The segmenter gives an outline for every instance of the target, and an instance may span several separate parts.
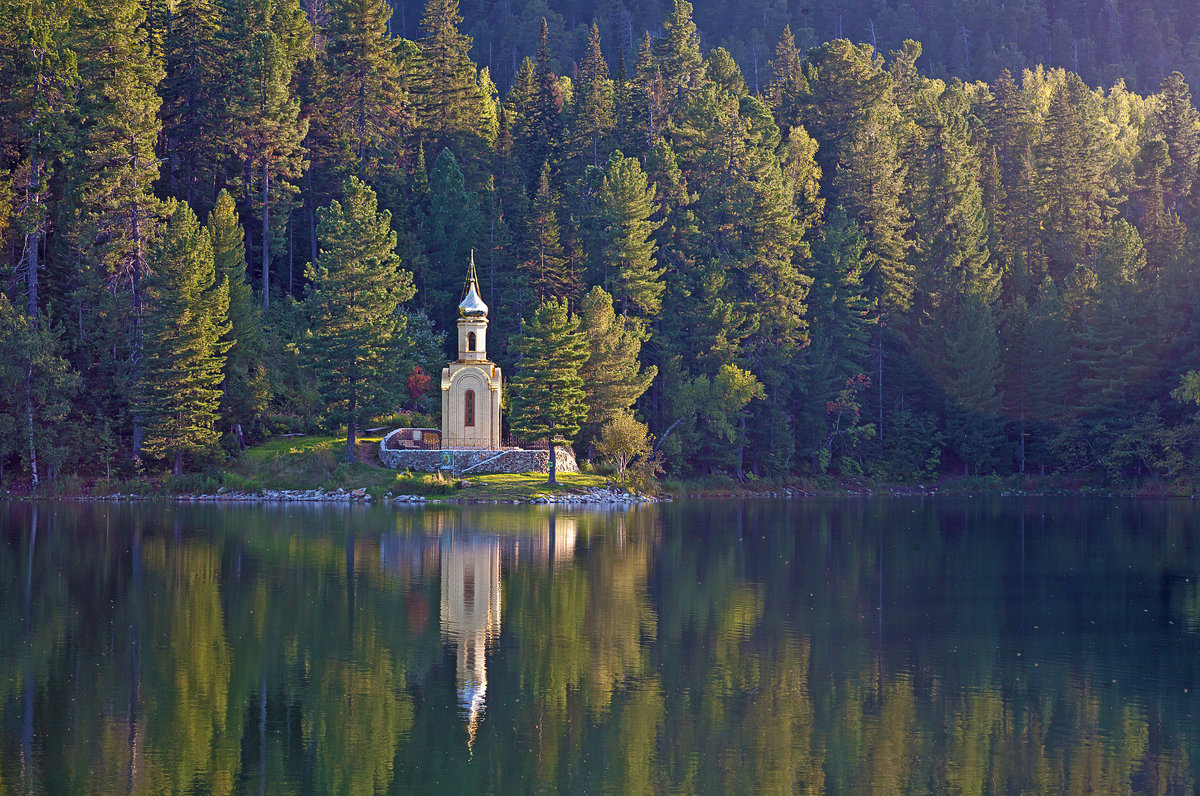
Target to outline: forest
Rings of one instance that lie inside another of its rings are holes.
[[[531,404],[561,407],[557,428],[585,458],[610,446],[612,429],[641,430],[671,476],[836,476],[915,481],[947,475],[1060,475],[1098,480],[1188,480],[1200,450],[1200,287],[1192,273],[1200,199],[1200,119],[1187,84],[1200,62],[1200,38],[1183,3],[1155,2],[1132,14],[1113,1],[1059,10],[1041,0],[943,13],[946,3],[746,3],[658,4],[428,1],[422,9],[365,0],[0,0],[0,478],[12,484],[211,467],[278,433],[350,431],[392,418],[437,426],[437,374],[449,354],[466,266],[473,256],[491,319],[489,354],[512,380],[506,440],[535,443],[548,422],[529,419]],[[534,350],[574,351],[547,370]],[[571,400],[540,401],[565,383]]]

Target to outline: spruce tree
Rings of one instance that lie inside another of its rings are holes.
[[[579,371],[583,381],[588,412],[584,430],[586,439],[594,440],[603,424],[630,410],[636,402],[647,390],[657,374],[657,368],[653,365],[642,368],[639,359],[642,345],[648,336],[638,320],[615,315],[612,297],[597,285],[582,298],[580,305],[581,330],[586,336],[590,356]]]
[[[299,102],[292,92],[291,83],[295,65],[288,41],[272,31],[262,30],[253,34],[242,62],[243,72],[232,100],[237,118],[238,149],[244,168],[243,181],[247,196],[256,195],[261,224],[260,235],[261,251],[260,266],[262,306],[265,310],[270,304],[271,276],[272,207],[286,197],[289,201],[295,187],[292,182],[301,174],[306,164],[303,142],[308,130],[308,121],[300,116]]]
[[[417,275],[417,284],[424,308],[443,330],[452,327],[455,306],[460,298],[459,271],[475,246],[481,243],[485,228],[485,220],[476,194],[465,187],[464,176],[453,153],[447,148],[438,155],[429,178],[428,211],[417,214],[418,234],[424,257]]]
[[[207,220],[207,229],[212,247],[217,281],[227,280],[229,299],[228,314],[232,344],[226,355],[222,387],[221,416],[224,425],[242,444],[245,431],[254,433],[271,400],[270,377],[266,367],[266,348],[261,311],[255,300],[247,279],[244,237],[232,196],[222,189]]]
[[[597,223],[604,243],[602,255],[604,280],[625,317],[632,313],[644,317],[655,317],[661,308],[661,297],[665,287],[662,281],[664,270],[657,265],[656,246],[652,236],[663,222],[652,220],[658,209],[655,200],[655,189],[648,181],[637,160],[625,157],[617,150],[609,158],[603,183],[596,202]]]
[[[229,279],[216,273],[211,239],[186,203],[173,202],[168,205],[170,217],[150,256],[152,271],[146,282],[144,366],[137,396],[137,408],[145,419],[146,435],[143,450],[151,456],[172,460],[174,475],[182,475],[184,456],[203,456],[213,449],[220,435],[217,429],[225,355],[229,347]]]
[[[550,186],[548,166],[543,166],[527,227],[525,255],[518,267],[524,276],[525,282],[539,302],[544,302],[553,297],[573,300],[579,296],[582,288],[582,278],[576,267],[567,257],[561,241],[560,225],[557,216],[555,196]]]
[[[223,21],[219,5],[213,0],[181,0],[172,15],[165,42],[166,74],[162,85],[163,107],[163,137],[168,156],[166,182],[171,194],[183,199],[193,207],[207,207],[213,200],[214,187],[223,176],[225,131],[220,127],[228,121],[225,115],[224,94],[230,88],[231,70],[221,31]]]
[[[589,356],[586,334],[580,330],[579,318],[569,313],[566,300],[551,298],[540,305],[531,318],[523,322],[521,335],[511,344],[518,356],[516,371],[510,384],[509,422],[517,435],[532,440],[545,440],[549,450],[549,485],[557,484],[555,447],[560,439],[568,445],[579,431],[589,412],[580,371]]]
[[[319,57],[324,75],[319,103],[320,117],[314,124],[314,133],[327,140],[324,146],[329,152],[344,152],[350,158],[347,163],[328,164],[326,168],[349,169],[363,179],[375,179],[398,166],[395,160],[396,152],[403,149],[403,137],[412,124],[412,115],[401,67],[405,52],[401,44],[387,36],[387,23],[392,11],[384,0],[335,0],[329,7],[329,23],[322,28],[325,41]]]
[[[400,269],[400,261],[395,251],[397,236],[391,228],[391,213],[379,210],[375,192],[353,176],[343,184],[343,197],[319,212],[318,234],[321,246],[318,261],[307,266],[305,275],[313,284],[304,304],[310,321],[308,354],[316,370],[318,390],[329,418],[346,425],[346,461],[355,462],[356,426],[393,407],[402,388],[392,358],[405,331],[397,325],[396,308],[414,295],[411,273]]]
[[[574,81],[574,93],[571,109],[571,131],[573,155],[584,158],[594,167],[600,167],[600,142],[612,129],[614,122],[614,111],[612,86],[608,78],[608,68],[601,51],[599,28],[593,23],[590,31],[585,53],[579,65],[578,73]]]

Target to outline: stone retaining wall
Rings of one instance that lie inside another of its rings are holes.
[[[441,470],[444,454],[449,454],[453,464],[452,471],[455,476],[463,475],[467,476],[500,473],[549,472],[549,452],[545,450],[510,449],[502,451],[474,449],[434,450],[398,450],[387,447],[390,434],[380,442],[379,460],[384,466],[395,469],[434,472]],[[558,472],[578,473],[578,466],[572,451],[566,447],[556,447],[556,468]]]

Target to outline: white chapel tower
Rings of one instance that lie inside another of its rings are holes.
[[[501,369],[487,359],[486,340],[488,308],[480,296],[472,251],[463,299],[458,307],[458,358],[443,369],[441,382],[442,398],[442,449],[498,449],[500,445],[500,411],[502,388]]]

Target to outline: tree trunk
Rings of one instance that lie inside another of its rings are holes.
[[[556,476],[556,451],[554,442],[552,438],[548,438],[549,456],[549,472],[547,485],[559,485]]]
[[[31,364],[28,369],[25,384],[26,412],[27,420],[30,462],[33,488],[37,489],[39,485],[38,466],[34,430],[35,430],[32,391],[32,383],[33,369]]]
[[[270,266],[269,231],[269,172],[267,159],[264,155],[262,173],[262,305],[264,310],[269,308],[269,270]]]
[[[27,301],[27,313],[31,319],[35,319],[38,313],[38,279],[40,235],[40,193],[38,189],[39,169],[39,162],[36,158],[31,161],[29,186],[32,194],[33,218],[33,228],[29,236],[28,290]]]
[[[352,463],[356,461],[356,428],[353,421],[347,422],[347,436],[346,461]]]
[[[177,450],[175,453],[174,460],[173,475],[178,476],[182,476],[183,474],[182,452]]]

